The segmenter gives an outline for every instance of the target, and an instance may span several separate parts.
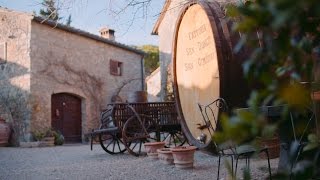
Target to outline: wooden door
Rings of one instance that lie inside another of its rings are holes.
[[[59,93],[61,94],[53,94],[51,99],[52,105],[52,120],[51,124],[54,129],[59,131],[64,135],[65,141],[66,142],[81,142],[81,99],[75,96],[69,94],[63,93]]]

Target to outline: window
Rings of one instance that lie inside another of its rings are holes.
[[[122,74],[122,64],[124,63],[114,60],[110,60],[110,74],[117,76],[121,76]]]
[[[6,63],[7,59],[7,44],[5,41],[4,43],[0,43],[0,64],[2,64]]]

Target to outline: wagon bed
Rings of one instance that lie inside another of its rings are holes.
[[[108,108],[102,111],[100,117],[100,128],[93,130],[90,134],[92,139],[96,136],[99,136],[99,141],[103,149],[110,154],[115,154],[124,152],[126,149],[131,154],[138,156],[143,152],[143,148],[142,144],[145,142],[154,141],[165,141],[167,146],[176,146],[183,145],[186,141],[181,129],[181,128],[174,102],[140,102],[138,103],[118,103],[108,104]],[[91,148],[92,146],[92,141],[91,142]]]

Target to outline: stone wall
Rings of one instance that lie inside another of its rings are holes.
[[[14,141],[25,140],[30,140],[30,130],[29,126],[30,122],[30,114],[29,101],[28,97],[30,92],[30,58],[29,54],[30,50],[30,43],[31,15],[24,13],[20,13],[1,8],[0,9],[0,42],[1,50],[0,59],[1,57],[0,66],[0,115],[9,122],[12,123],[15,133]]]
[[[111,97],[122,84],[132,79],[138,79],[132,81],[122,89],[120,95],[125,101],[127,92],[137,90],[141,90],[142,86],[141,81],[141,56],[130,51],[120,48],[79,35],[55,28],[33,21],[31,32],[31,91],[36,102],[39,108],[33,113],[32,124],[32,129],[48,127],[51,127],[51,95],[57,93],[69,93],[82,97],[82,126],[82,134],[86,133],[93,128],[97,128],[99,123],[98,118],[101,109],[105,108],[106,104],[110,102]],[[110,74],[109,63],[110,59],[114,59],[123,63],[122,76],[114,76]]]
[[[30,39],[30,35],[31,23],[30,25],[31,16],[23,13],[19,13],[0,8],[0,20],[1,24],[0,29],[0,45],[2,46],[1,50],[6,49],[6,53],[1,52],[1,57],[6,55],[7,57],[2,60],[0,66],[0,82],[9,85],[14,86],[23,90],[30,93],[30,80],[29,82],[30,74],[30,55],[29,57],[30,45],[29,41]],[[3,47],[6,42],[6,48]]]

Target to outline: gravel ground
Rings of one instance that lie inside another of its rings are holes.
[[[0,147],[0,180],[14,180],[18,179],[35,180],[45,180],[43,179],[56,180],[64,179],[68,180],[75,179],[79,180],[86,179],[95,179],[126,180],[124,179],[133,180],[152,179],[156,180],[199,179],[216,179],[216,175],[218,167],[218,158],[199,151],[195,152],[195,161],[193,169],[183,170],[178,169],[171,165],[162,164],[159,160],[153,160],[147,157],[135,157],[126,153],[118,155],[110,155],[104,152],[99,145],[94,145],[93,151],[90,151],[89,145],[76,144],[78,145],[68,145],[52,147],[32,148],[18,148]],[[268,176],[267,160],[251,159],[251,174],[254,179],[264,179]],[[228,179],[223,160],[222,162],[220,179]],[[271,159],[272,172],[276,172],[276,168],[278,163],[278,159]],[[245,164],[244,160],[240,160],[240,169]],[[239,174],[238,176],[241,180],[241,170],[238,169]]]

